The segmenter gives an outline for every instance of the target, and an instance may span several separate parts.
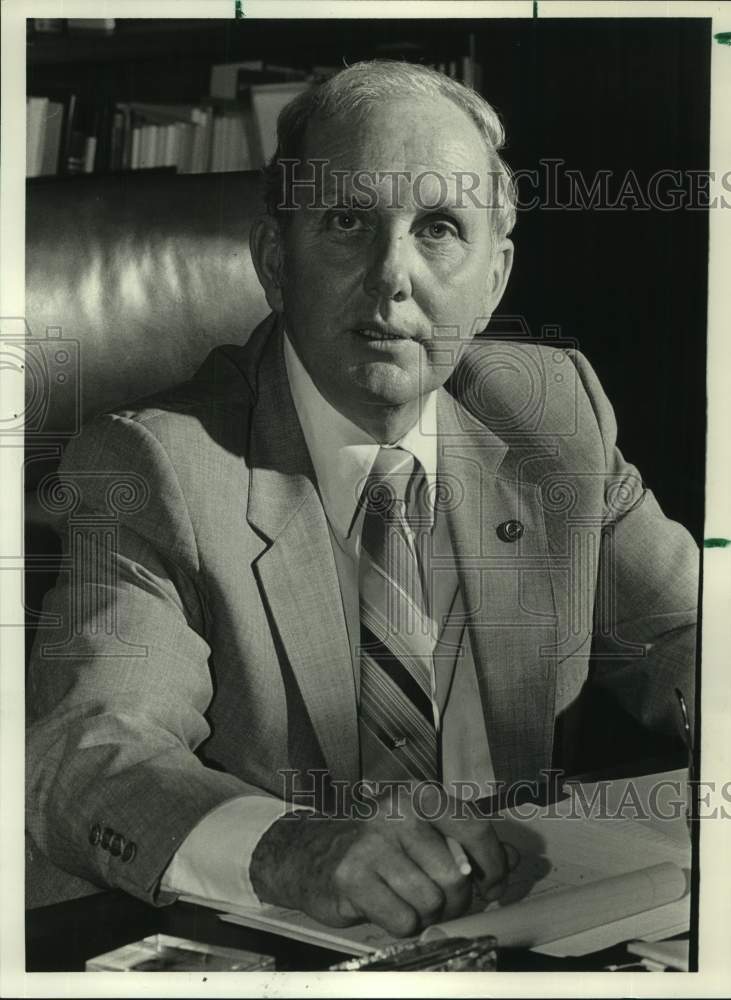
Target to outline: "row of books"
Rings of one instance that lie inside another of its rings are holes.
[[[305,70],[255,61],[212,65],[208,95],[196,103],[102,102],[72,92],[27,98],[27,176],[105,172],[166,167],[185,173],[259,169],[272,154],[276,144],[276,119],[280,109],[311,82],[336,70],[323,67]]]
[[[160,168],[169,168],[181,173],[196,173],[260,169],[276,149],[276,122],[280,110],[305,88],[337,71],[336,67],[316,67],[306,70],[276,66],[257,60],[212,66],[209,96],[196,103],[117,102],[93,100],[73,92],[27,98],[27,177]],[[436,67],[476,87],[478,80],[474,60],[468,56]]]
[[[300,84],[274,85],[258,87],[246,101],[225,101],[206,99],[198,104],[153,104],[141,102],[87,103],[74,94],[58,100],[46,97],[32,97],[27,100],[27,176],[89,173],[169,167],[183,173],[192,173],[258,169],[273,152],[276,144],[276,118],[280,109],[303,88]]]

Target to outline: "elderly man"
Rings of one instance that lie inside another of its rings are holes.
[[[122,517],[117,544],[108,558],[58,581],[45,610],[80,620],[60,660],[34,653],[32,682],[39,720],[30,732],[28,779],[30,834],[55,865],[95,884],[113,885],[160,904],[188,891],[241,903],[272,902],[298,907],[336,926],[369,919],[402,936],[465,910],[475,887],[488,899],[499,895],[516,853],[464,802],[567,760],[572,729],[554,724],[576,712],[588,687],[624,704],[648,727],[672,734],[681,726],[674,688],[692,698],[697,552],[685,529],[668,520],[617,449],[612,410],[584,357],[550,347],[479,339],[503,293],[511,268],[514,213],[498,118],[482,97],[430,69],[398,63],[355,64],[295,100],[280,116],[278,151],[268,169],[268,211],[251,232],[252,257],[273,313],[242,347],[219,347],[187,385],[92,422],[66,452],[61,476],[100,469],[97,502],[89,501],[89,518],[102,511],[109,478],[136,476],[150,490],[146,504]],[[111,609],[124,647],[98,624]]]

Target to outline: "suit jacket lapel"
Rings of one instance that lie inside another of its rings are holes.
[[[447,491],[452,497],[447,514],[486,720],[488,737],[496,779],[507,781],[538,777],[540,769],[550,765],[553,735],[555,678],[554,659],[545,651],[556,639],[556,615],[542,507],[538,488],[520,473],[520,456],[488,428],[474,418],[444,390],[439,397],[439,468]],[[524,535],[516,542],[501,541],[496,528],[510,519],[522,522]]]
[[[255,568],[270,614],[297,680],[332,779],[354,781],[360,774],[356,697],[351,657],[339,584],[325,515],[315,484],[315,476],[289,389],[283,357],[281,330],[273,330],[264,347],[258,376],[257,399],[252,424],[250,487],[247,520],[270,543],[255,563]]]

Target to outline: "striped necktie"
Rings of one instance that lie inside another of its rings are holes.
[[[419,461],[402,448],[381,448],[365,486],[361,502],[365,509],[361,539],[359,580],[360,596],[360,722],[363,778],[372,781],[411,777],[421,780],[436,780],[440,773],[438,739],[432,701],[433,657],[436,630],[428,614],[427,596],[418,549],[428,536],[429,514],[425,501],[426,477]]]

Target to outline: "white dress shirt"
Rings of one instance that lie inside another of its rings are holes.
[[[356,687],[359,691],[359,598],[358,579],[361,529],[364,511],[357,505],[365,478],[370,472],[381,445],[327,402],[321,395],[285,335],[284,350],[287,373],[294,403],[316,475],[317,485],[329,528],[350,642]],[[271,825],[293,806],[271,795],[240,796],[221,804],[198,823],[175,854],[163,878],[162,889],[180,894],[194,894],[251,906],[260,905],[249,878],[249,864],[257,843]],[[449,677],[449,692],[439,691],[439,675],[432,675],[432,700],[442,744],[443,778],[446,785],[455,780],[476,782],[486,795],[493,774],[470,643],[462,625],[452,629],[440,655],[455,660],[451,650],[459,648],[458,661]],[[408,451],[420,461],[431,487],[437,483],[437,392],[425,396],[418,421],[395,445]],[[431,615],[445,637],[450,616],[462,609],[455,568],[450,558],[440,560],[440,568],[431,574]],[[452,554],[445,517],[437,514],[433,532],[441,538],[441,551]]]

